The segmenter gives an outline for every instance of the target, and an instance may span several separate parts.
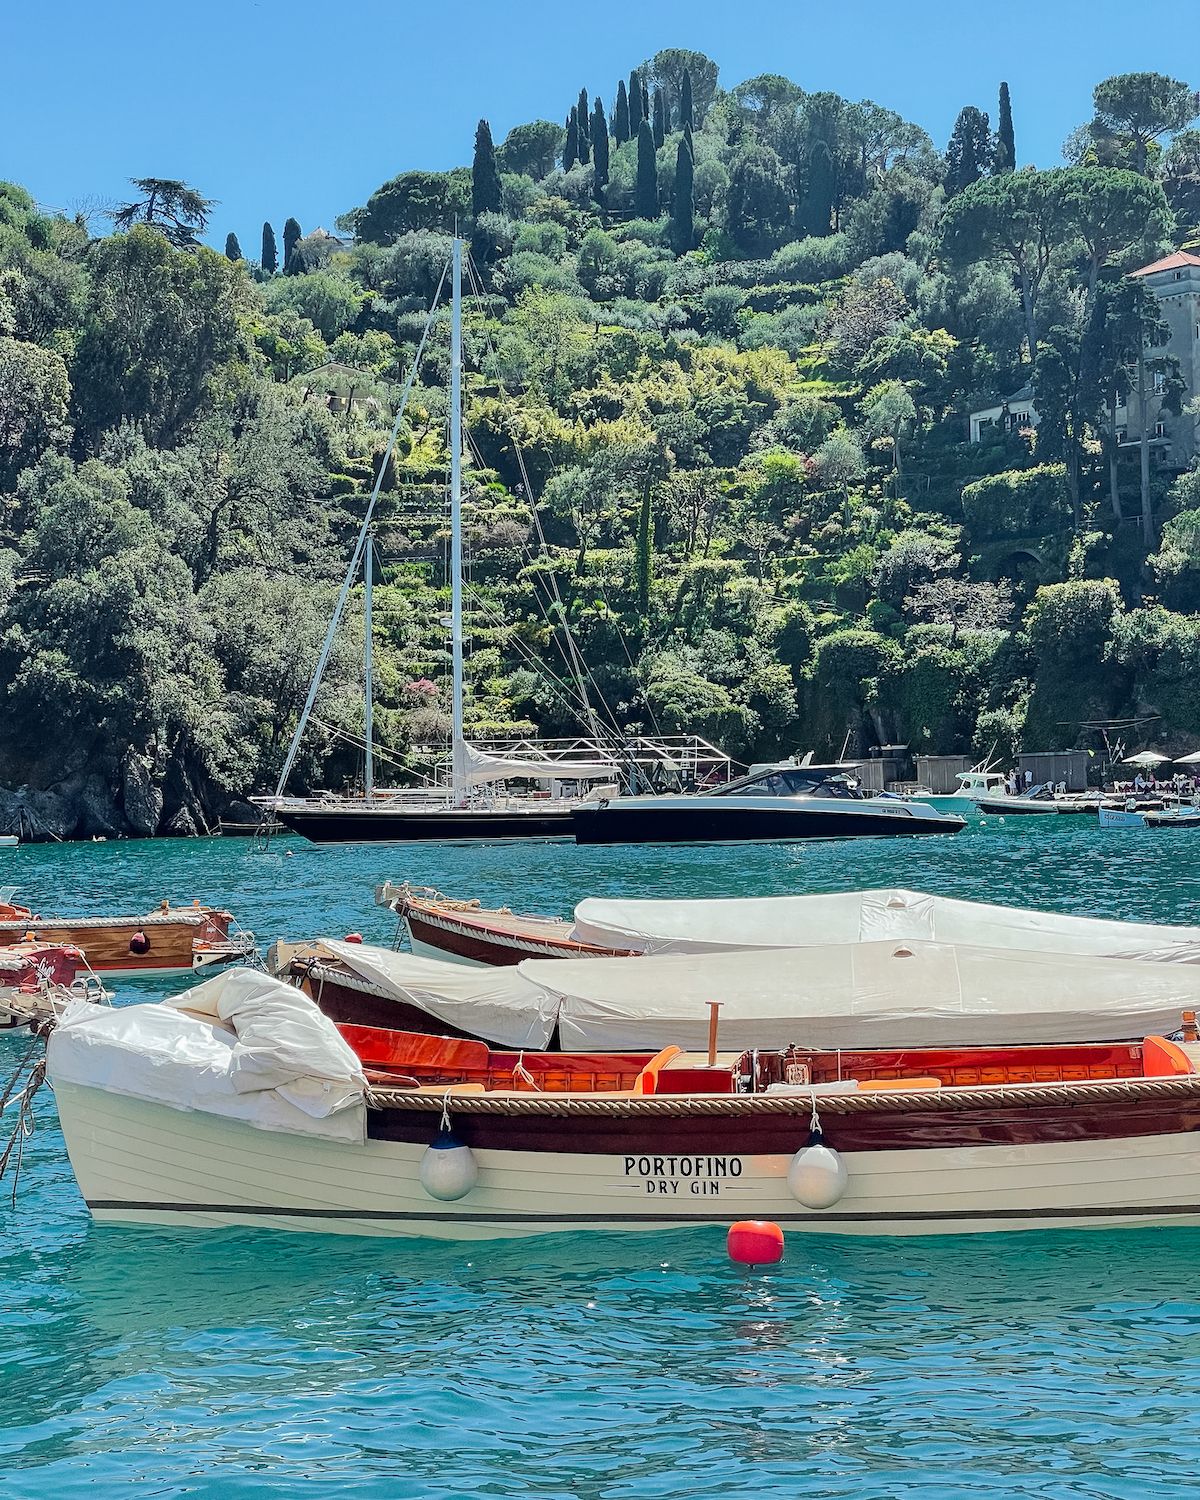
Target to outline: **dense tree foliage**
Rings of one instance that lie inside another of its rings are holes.
[[[1002,87],[995,138],[981,110],[963,110],[947,155],[894,111],[765,75],[722,91],[713,61],[667,48],[618,84],[612,116],[573,79],[563,85],[563,125],[534,119],[494,146],[485,120],[453,171],[402,171],[337,221],[342,236],[263,226],[260,263],[197,244],[213,205],[187,184],[141,179],[116,233],[93,239],[81,222],[40,212],[21,188],[0,186],[0,787],[0,827],[32,819],[56,834],[189,831],[276,776],[457,222],[473,249],[465,318],[471,732],[577,733],[580,709],[564,627],[569,625],[589,682],[622,729],[706,732],[740,758],[896,742],[939,753],[1083,742],[1096,719],[1159,713],[1168,735],[1200,735],[1200,470],[1178,472],[1134,417],[1139,389],[1191,422],[1154,295],[1128,273],[1195,236],[1200,218],[1200,141],[1189,87],[1151,74],[1106,80],[1063,168],[1018,168],[1010,97]],[[423,352],[396,454],[381,478],[376,597],[377,725],[399,779],[424,774],[447,729],[445,524],[447,327],[440,317]],[[339,785],[358,772],[362,627],[347,619],[294,785]],[[1031,386],[1041,422],[1032,430],[1004,418],[972,445],[968,414],[1011,401]]]

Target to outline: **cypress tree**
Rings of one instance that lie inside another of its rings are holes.
[[[656,147],[661,148],[664,144],[667,127],[665,98],[661,87],[656,85],[653,97],[653,134]]]
[[[496,164],[493,140],[489,122],[482,118],[477,126],[472,167],[472,214],[477,224],[482,213],[500,213],[503,206],[502,186],[499,172]]]
[[[275,273],[278,267],[277,245],[273,229],[269,222],[264,222],[262,234],[262,244],[261,263],[263,270],[269,274]]]
[[[656,158],[652,129],[648,120],[643,118],[639,124],[635,200],[635,212],[639,218],[652,219],[657,217],[659,209]]]
[[[581,160],[586,162],[588,158],[586,148],[590,146],[590,110],[587,91],[584,87],[580,91],[577,106],[577,117],[579,124],[579,135],[581,151]]]
[[[231,232],[227,235],[225,246],[225,257],[232,262],[240,261],[243,257],[239,242],[235,233]]]
[[[579,142],[577,109],[573,106],[568,117],[566,127],[566,140],[564,148],[564,171],[568,172],[577,164],[579,157]]]
[[[672,225],[674,245],[677,253],[682,254],[693,248],[695,232],[694,221],[694,150],[691,128],[685,127],[677,149],[674,196],[672,207]]]
[[[690,70],[685,68],[682,78],[680,104],[680,129],[694,129],[692,89]]]
[[[613,124],[613,136],[619,145],[630,139],[630,119],[628,99],[625,82],[623,78],[618,84],[614,109]]]
[[[283,268],[285,274],[297,274],[300,268],[294,261],[296,247],[302,236],[301,228],[297,220],[293,217],[289,217],[285,222],[283,230]]]
[[[642,86],[639,72],[635,69],[630,73],[628,93],[629,123],[629,139],[636,139],[643,116],[642,101]]]
[[[807,235],[823,237],[831,234],[833,201],[835,188],[835,174],[831,151],[824,140],[816,140],[810,153],[807,191],[801,206],[801,227]]]
[[[609,178],[610,155],[608,127],[601,98],[596,97],[591,126],[592,144],[592,154],[594,166],[594,195],[598,203],[604,204],[604,194]]]
[[[641,86],[641,118],[652,123],[650,95],[648,84],[643,75]]]
[[[998,129],[993,169],[994,175],[1014,171],[1016,166],[1015,141],[1009,86],[1006,81],[1000,84]]]
[[[637,531],[635,561],[637,600],[640,614],[644,617],[648,616],[653,575],[652,520],[651,492],[649,478],[647,478],[642,498]]]

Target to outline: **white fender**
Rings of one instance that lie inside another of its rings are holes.
[[[799,1203],[811,1209],[824,1209],[832,1207],[843,1197],[848,1185],[848,1173],[844,1162],[837,1151],[825,1145],[818,1134],[814,1141],[797,1151],[788,1167],[787,1180],[789,1190]]]
[[[479,1171],[478,1164],[470,1147],[443,1130],[426,1149],[419,1166],[419,1179],[423,1188],[432,1198],[442,1201],[455,1201],[462,1198],[472,1190],[478,1181]]]

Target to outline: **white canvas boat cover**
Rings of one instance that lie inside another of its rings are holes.
[[[329,1020],[297,988],[253,970],[233,969],[196,986],[171,1002],[112,1008],[73,1000],[51,1034],[47,1051],[49,1078],[139,1098],[179,1109],[193,1109],[238,1119],[260,1128],[352,1141],[365,1140],[365,1078],[359,1060]]]
[[[511,778],[522,778],[538,780],[619,780],[619,770],[612,762],[604,761],[561,760],[496,756],[478,749],[461,740],[455,743],[453,752],[456,784],[468,787]]]
[[[939,897],[903,889],[880,889],[842,893],[759,898],[692,900],[586,899],[576,907],[573,937],[593,945],[649,952],[709,952],[738,948],[774,948],[864,942],[887,939],[916,939],[1032,952],[1156,958],[1169,947],[1177,960],[1200,961],[1200,928],[1084,918]]]
[[[515,968],[470,966],[420,957],[374,946],[324,939],[320,945],[378,989],[423,1010],[451,1026],[474,1033],[499,1046],[543,1050],[549,1047],[558,1017],[560,996],[520,977]]]
[[[797,1044],[822,1049],[911,1046],[1002,1045],[1127,1040],[1176,1030],[1183,1009],[1200,1009],[1200,966],[1077,956],[1059,956],[913,940],[894,940],[793,949],[654,956],[633,959],[527,960],[514,968],[484,970],[356,945],[328,944],[345,962],[395,996],[419,1004],[435,1017],[503,1046],[548,1047],[555,1032],[563,1050],[655,1051],[668,1044],[701,1051],[707,1044],[708,1001],[720,1001],[720,1046],[725,1050]]]

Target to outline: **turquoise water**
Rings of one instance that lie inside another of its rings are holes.
[[[1200,1370],[1200,1235],[1184,1230],[864,1242],[790,1236],[784,1265],[761,1274],[729,1267],[717,1230],[648,1237],[600,1235],[464,1246],[242,1233],[167,1233],[91,1226],[77,1196],[47,1093],[42,1093],[15,1209],[0,1196],[0,1498],[106,1496],[518,1497],[830,1496],[869,1500],[924,1496],[1134,1497],[1197,1494],[1200,1432],[1193,1413]],[[392,877],[537,911],[564,912],[585,893],[760,894],[896,883],[956,895],[1140,919],[1200,922],[1200,835],[1103,832],[1083,819],[994,822],[951,839],[688,851],[542,847],[318,850],[287,839],[258,854],[242,841],[62,846],[0,854],[0,885],[16,884],[39,910],[144,910],[163,897],[224,902],[263,939],[358,932],[390,942],[395,922],[372,906],[372,885]],[[15,1065],[22,1039],[0,1035],[0,1073]],[[146,981],[123,987],[127,999],[161,992]]]

